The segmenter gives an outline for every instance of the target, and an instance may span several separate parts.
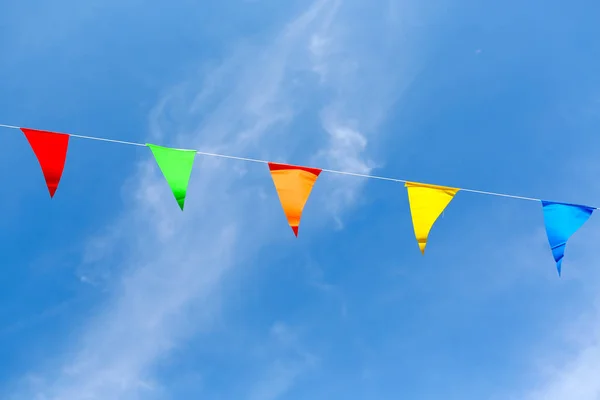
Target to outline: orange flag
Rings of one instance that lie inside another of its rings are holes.
[[[297,237],[298,235],[298,229],[303,209],[307,201],[313,187],[321,171],[321,169],[274,163],[268,163],[268,164],[274,184],[278,194],[281,204],[290,226]]]

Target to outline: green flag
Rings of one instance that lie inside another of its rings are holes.
[[[159,167],[171,189],[182,211],[183,211],[185,198],[188,185],[196,153],[196,150],[183,150],[164,147],[150,144],[146,144],[151,150]]]

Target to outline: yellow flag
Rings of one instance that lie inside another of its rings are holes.
[[[415,235],[422,254],[424,253],[427,242],[428,235],[434,223],[460,189],[441,186],[410,182],[406,182],[405,187],[407,188],[411,213]]]

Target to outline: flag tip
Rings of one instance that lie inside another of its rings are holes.
[[[561,278],[562,264],[562,259],[560,259],[557,263],[556,265],[559,278],[560,276]]]
[[[57,190],[57,186],[51,185],[49,186],[48,187],[49,194],[52,200]]]

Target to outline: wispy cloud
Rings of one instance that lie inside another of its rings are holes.
[[[161,398],[166,396],[161,380],[154,373],[155,365],[199,330],[209,330],[220,318],[219,305],[226,300],[222,286],[237,267],[250,268],[248,260],[273,237],[273,229],[287,232],[282,218],[273,192],[267,201],[256,194],[269,179],[263,167],[198,157],[193,173],[185,213],[179,211],[162,177],[147,153],[147,161],[141,162],[137,173],[126,182],[123,194],[129,207],[91,242],[80,270],[82,282],[91,281],[108,292],[107,303],[74,334],[77,338],[65,356],[60,356],[43,371],[35,371],[26,380],[26,388],[14,398],[63,400]],[[385,68],[387,51],[371,55],[368,43],[357,47],[352,39],[374,28],[368,25],[353,33],[355,17],[344,13],[342,0],[317,0],[291,23],[265,47],[242,45],[219,66],[208,70],[203,67],[198,74],[170,91],[159,101],[150,118],[150,139],[180,147],[193,147],[239,155],[253,154],[266,158],[288,157],[295,152],[322,165],[365,173],[374,165],[365,155],[369,140],[394,98],[392,91],[400,93],[403,82],[397,72]],[[250,389],[250,398],[272,400],[284,394],[303,371],[311,366],[316,355],[305,355],[290,361],[275,360],[266,364],[265,376],[271,376]],[[361,181],[332,179],[329,188],[336,217],[355,200]],[[319,128],[301,136],[293,133],[295,117],[309,101],[320,103],[320,125],[327,135],[323,145]],[[268,340],[285,341],[290,330],[282,322],[274,327]],[[318,73],[318,85],[311,85],[312,78],[298,75],[298,71]]]
[[[521,397],[530,400],[564,400],[568,399],[597,400],[600,396],[600,349],[600,315],[596,304],[592,312],[572,319],[568,325],[557,327],[558,332],[561,339],[556,342],[554,348],[550,349],[542,356],[537,355],[537,374],[542,377],[541,382],[526,395]]]
[[[269,361],[262,377],[250,388],[249,400],[274,400],[279,398],[291,388],[297,378],[306,370],[317,365],[318,359],[315,355],[305,350],[303,345],[298,337],[298,333],[284,323],[278,321],[271,326],[269,341],[269,346],[271,351],[268,352],[271,359]],[[271,356],[272,352],[276,356]]]
[[[571,298],[565,297],[560,301],[567,304],[557,311],[558,316],[556,325],[531,352],[533,383],[528,383],[527,388],[516,397],[531,400],[564,400],[569,399],[596,400],[600,398],[600,327],[600,298],[597,294],[597,288],[600,281],[600,275],[592,267],[597,264],[593,261],[594,237],[599,236],[595,227],[588,225],[581,230],[588,231],[577,236],[581,240],[570,240],[570,261],[569,274],[561,278],[561,286],[566,286],[570,281],[576,285],[577,294],[573,293]],[[585,255],[577,260],[578,253]],[[584,242],[580,241],[585,237],[589,238]],[[562,294],[569,293],[564,288]]]

